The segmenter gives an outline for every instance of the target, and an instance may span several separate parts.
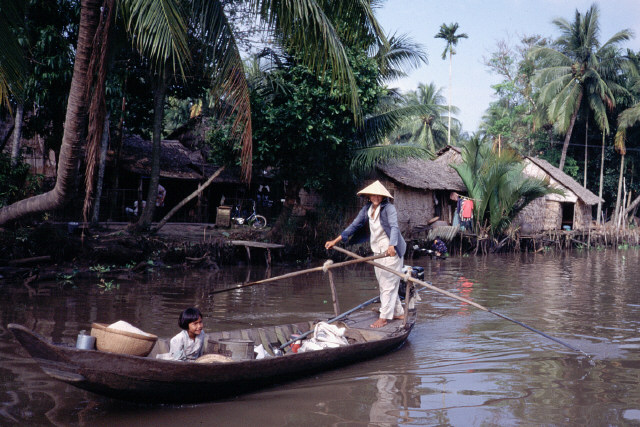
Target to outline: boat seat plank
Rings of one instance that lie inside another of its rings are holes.
[[[274,354],[271,348],[266,332],[263,328],[258,328],[258,332],[260,339],[261,344],[262,344],[264,349],[269,355],[273,356]]]

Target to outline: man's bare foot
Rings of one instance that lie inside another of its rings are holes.
[[[386,324],[387,326],[387,320],[385,319],[379,318],[379,319],[374,322],[374,323],[369,326],[372,328],[380,328],[385,326]]]
[[[404,320],[405,316],[404,318],[404,315],[400,315],[398,316],[394,316],[393,319],[396,320]]]

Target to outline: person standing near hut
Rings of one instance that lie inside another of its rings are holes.
[[[372,251],[376,254],[386,253],[387,257],[375,261],[402,273],[403,259],[406,249],[406,244],[399,230],[396,207],[388,200],[394,198],[378,180],[356,193],[368,198],[369,202],[362,208],[353,222],[336,238],[325,243],[325,248],[329,249],[342,240],[348,240],[352,235],[355,244],[365,241],[368,234]],[[404,319],[404,312],[398,294],[400,276],[376,267],[375,272],[379,284],[381,305],[379,319],[369,326],[373,328],[379,328],[384,326],[392,319]]]

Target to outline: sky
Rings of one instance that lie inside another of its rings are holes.
[[[486,109],[495,98],[491,86],[501,80],[499,76],[491,74],[483,62],[483,57],[488,57],[496,49],[498,40],[507,40],[514,46],[523,35],[539,35],[556,39],[560,34],[552,21],[557,18],[563,18],[570,22],[574,19],[576,9],[584,14],[594,1],[572,0],[387,0],[383,7],[377,10],[376,16],[387,33],[407,34],[426,49],[430,63],[412,71],[407,77],[390,83],[389,87],[396,87],[404,91],[415,90],[419,83],[434,83],[443,89],[442,94],[448,98],[449,62],[440,58],[446,44],[445,40],[433,38],[443,23],[449,24],[457,22],[459,26],[458,33],[465,33],[470,37],[459,41],[453,59],[452,84],[452,104],[460,108],[457,118],[462,122],[464,131],[475,132]],[[602,44],[620,30],[629,29],[636,35],[633,39],[620,45],[624,49],[629,48],[640,52],[640,0],[604,0],[596,3],[600,11],[600,40]]]

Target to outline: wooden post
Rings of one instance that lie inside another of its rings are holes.
[[[332,299],[334,311],[334,312],[337,317],[340,313],[339,302],[338,303],[337,292],[335,286],[334,280],[333,279],[333,275],[331,270],[326,271],[328,274],[330,286],[332,294]]]

